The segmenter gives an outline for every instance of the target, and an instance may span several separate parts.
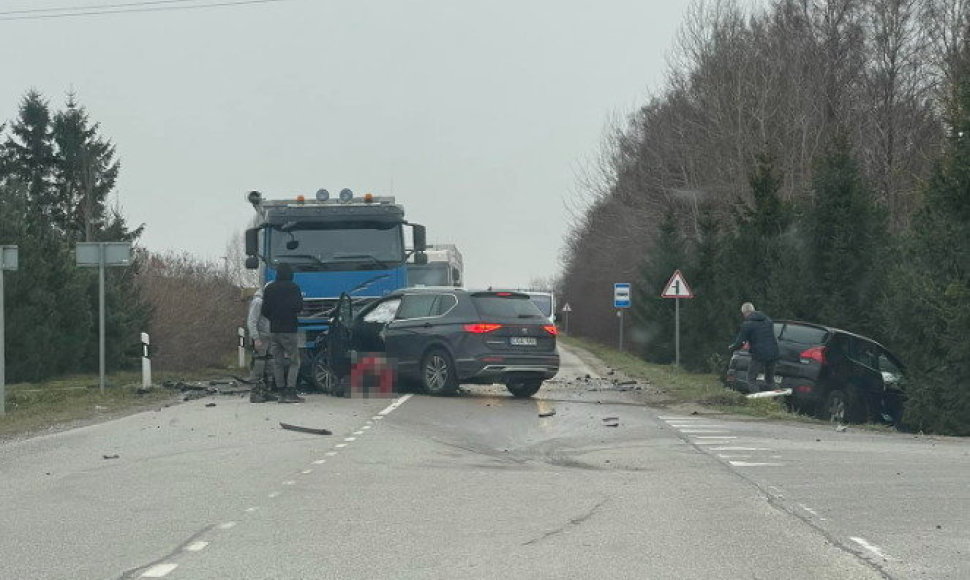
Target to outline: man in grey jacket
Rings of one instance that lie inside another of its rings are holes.
[[[269,354],[270,326],[269,320],[261,314],[263,290],[259,288],[253,296],[249,309],[247,319],[247,327],[252,343],[252,349],[253,363],[249,380],[253,386],[250,393],[250,403],[260,403],[277,400],[277,397],[270,392],[265,382],[266,362]]]

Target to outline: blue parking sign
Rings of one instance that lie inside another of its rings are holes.
[[[614,308],[630,308],[631,304],[631,283],[614,283]]]

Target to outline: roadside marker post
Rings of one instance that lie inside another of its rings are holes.
[[[661,295],[662,298],[671,298],[675,299],[675,366],[680,367],[680,325],[679,304],[681,298],[689,299],[694,297],[692,292],[680,270],[678,268],[674,273],[666,285]]]
[[[243,327],[238,327],[238,368],[245,368],[246,364],[246,353],[245,349],[246,329]]]
[[[568,322],[569,318],[569,314],[572,310],[568,302],[563,306],[562,310],[564,321],[564,334],[569,335],[568,327],[569,328]]]
[[[18,251],[18,247],[14,245],[5,245],[0,247],[0,416],[5,415],[5,327],[4,313],[5,311],[4,298],[4,271],[17,271],[19,258]]]
[[[131,264],[131,242],[77,242],[76,247],[76,266],[81,267],[97,267],[99,271],[99,375],[100,391],[103,396],[105,390],[105,267],[123,267]]]
[[[151,365],[149,348],[150,344],[150,338],[148,334],[144,332],[141,333],[142,355],[142,387],[146,389],[151,388],[152,384],[151,377]]]
[[[619,339],[618,348],[621,353],[624,348],[623,317],[623,311],[631,307],[631,283],[614,283],[614,306],[617,310],[617,316],[619,319]]]

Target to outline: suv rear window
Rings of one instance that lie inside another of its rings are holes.
[[[781,340],[803,344],[820,345],[824,343],[827,334],[827,330],[818,327],[796,324],[784,324],[778,337]]]
[[[472,300],[480,316],[485,319],[544,318],[543,314],[527,295],[515,294],[504,295],[494,294],[473,294]]]

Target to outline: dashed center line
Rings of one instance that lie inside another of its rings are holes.
[[[253,507],[246,508],[245,512],[250,513],[252,513],[258,510],[258,507],[253,506]]]
[[[270,498],[275,498],[279,496],[281,492],[275,491],[268,494],[269,499]]]
[[[206,548],[209,544],[209,542],[203,541],[197,541],[185,547],[185,551],[194,552],[198,552]]]
[[[346,442],[352,442],[356,440],[356,438],[354,437],[348,437],[343,439]]]
[[[313,461],[313,464],[320,465],[326,463],[326,459],[320,459]]]
[[[711,448],[712,451],[772,451],[768,448],[746,447],[718,447],[716,448]]]
[[[356,431],[352,434],[358,436],[363,434],[364,432],[363,430],[360,430]]]
[[[337,455],[338,453],[334,451],[330,451],[325,453],[325,456],[332,457]]]
[[[369,424],[362,426],[363,431],[364,430],[366,430],[371,429],[371,425]]]
[[[296,482],[292,480],[289,480],[282,482],[282,484],[287,486],[291,486],[295,485]]]
[[[306,475],[310,474],[314,471],[311,469],[307,469],[302,471],[301,470],[301,474]]]
[[[729,464],[733,466],[740,467],[766,467],[783,466],[784,464],[780,463],[758,462],[753,462],[739,461],[729,460]]]
[[[679,431],[686,434],[707,433],[722,433],[727,432],[726,430],[710,429],[679,429]]]
[[[237,522],[233,521],[229,521],[218,525],[217,528],[221,530],[227,530],[232,528],[236,526]]]
[[[735,439],[738,437],[734,436],[696,436],[695,439],[721,439],[719,440],[728,439]]]
[[[162,578],[178,567],[178,564],[160,564],[153,566],[144,572],[140,577],[147,578]]]
[[[347,444],[345,443],[339,443],[341,444],[337,444],[333,447],[340,449],[338,448],[343,448],[347,446]]]
[[[412,397],[410,393],[399,398],[384,409],[378,413],[378,414],[375,418],[387,415],[392,412]]]

